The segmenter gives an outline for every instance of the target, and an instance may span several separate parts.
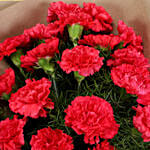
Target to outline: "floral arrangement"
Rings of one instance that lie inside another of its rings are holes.
[[[131,149],[142,150],[150,149],[150,76],[148,60],[143,54],[143,48],[141,36],[135,34],[134,30],[126,25],[122,20],[118,21],[118,35],[112,34],[113,28],[112,23],[113,21],[111,17],[102,6],[98,6],[93,3],[83,3],[83,8],[76,4],[67,4],[62,1],[51,3],[48,9],[47,25],[39,24],[29,29],[25,29],[23,34],[6,39],[3,43],[0,43],[0,60],[4,59],[10,64],[10,68],[6,69],[4,74],[0,75],[0,115],[1,119],[0,126],[0,150],[22,150],[20,149],[42,150],[112,150],[116,149],[131,150]]]

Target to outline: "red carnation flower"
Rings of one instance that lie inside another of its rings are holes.
[[[137,103],[138,102],[140,104],[146,105],[150,105],[150,88],[148,92],[149,93],[147,93],[144,95],[140,94],[142,95],[138,95]]]
[[[141,89],[137,94],[138,97],[137,102],[140,104],[146,105],[150,105],[150,77],[149,77],[145,79],[143,77],[143,82],[141,86],[142,88]]]
[[[4,74],[0,76],[0,96],[4,93],[9,94],[11,92],[12,88],[12,87],[15,83],[15,74],[13,70],[14,69],[8,68],[10,69],[6,69]]]
[[[80,44],[84,44],[89,45],[93,47],[100,45],[98,46],[102,47],[106,47],[105,48],[109,46],[112,48],[110,49],[115,49],[113,48],[121,42],[120,37],[112,34],[108,35],[93,35],[91,34],[89,35],[84,36],[84,39],[79,40],[78,44],[79,43]]]
[[[150,142],[150,104],[149,106],[141,107],[139,104],[137,108],[133,107],[134,110],[136,110],[136,116],[133,117],[133,123],[135,127],[142,135],[143,141],[146,142]]]
[[[99,71],[103,64],[103,57],[99,57],[99,51],[93,48],[86,46],[84,46],[80,45],[82,46],[77,46],[72,49],[73,50],[67,49],[65,51],[64,50],[61,58],[61,62],[58,62],[60,66],[63,70],[64,72],[65,70],[67,74],[71,72],[72,71],[78,71],[80,75],[85,76],[93,75],[94,73]]]
[[[113,110],[110,104],[106,101],[105,100],[95,96],[78,96],[72,101],[68,108],[64,111],[66,114],[65,118],[65,122],[66,126],[71,127],[78,135],[85,134],[84,138],[84,142],[87,143],[94,144],[100,142],[99,137],[102,138],[107,139],[111,139],[117,134],[119,126],[116,122],[113,115]]]
[[[133,64],[138,67],[149,67],[150,65],[148,63],[148,59],[144,57],[144,55],[140,52],[135,49],[136,48],[127,47],[127,48],[115,50],[117,51],[113,52],[115,53],[111,55],[112,57],[112,59],[108,60],[107,63],[108,66],[118,66],[124,64],[130,64],[134,65]]]
[[[59,41],[59,39],[57,38],[51,38],[53,39],[48,39],[44,41],[46,42],[39,45],[33,49],[27,52],[27,55],[23,56],[21,56],[21,67],[26,68],[28,69],[26,70],[31,70],[33,66],[37,66],[38,62],[39,59],[44,58],[49,58],[54,57],[55,53],[59,53],[58,47]]]
[[[122,65],[115,67],[112,68],[111,73],[111,77],[114,83],[114,84],[118,86],[126,89],[127,93],[133,94],[137,94],[141,92],[139,91],[143,91],[143,87],[144,83],[143,85],[144,80],[148,78],[150,74],[148,70],[145,68],[141,67],[137,67],[133,65],[127,64],[122,64]]]
[[[145,95],[139,94],[138,93],[138,97],[137,101],[139,104],[146,105],[150,105],[150,88],[149,90]]]
[[[91,29],[96,32],[105,31],[110,32],[108,31],[112,31],[112,28],[113,30],[111,23],[112,25],[112,21],[113,21],[111,17],[102,6],[96,6],[96,4],[94,3],[83,3],[83,12],[86,13],[91,16],[92,19],[93,20],[89,22],[87,26],[88,26],[88,29]]]
[[[52,130],[49,126],[48,128],[44,128],[37,131],[37,135],[33,135],[30,142],[32,148],[30,149],[33,150],[72,150],[74,147],[72,143],[73,142],[72,137],[71,137],[68,135],[62,132],[64,131],[58,129]]]
[[[32,39],[44,39],[51,38],[53,36],[57,36],[57,35],[59,31],[59,26],[55,23],[50,23],[50,24],[46,26],[47,25],[42,24],[38,24],[35,26],[31,28],[24,30],[24,34],[25,36],[29,36],[31,40]]]
[[[127,46],[125,45],[129,44],[134,47],[139,51],[142,51],[143,49],[142,43],[142,39],[141,36],[137,36],[132,28],[127,26],[124,22],[120,20],[118,23],[118,29],[117,27],[120,36],[123,41],[124,41],[124,45],[122,46]]]
[[[111,31],[112,29],[112,25],[111,27],[112,20],[111,16],[107,13],[103,7],[99,6],[97,6],[93,3],[83,3],[83,8],[80,8],[79,5],[75,4],[67,4],[61,1],[57,2],[51,3],[49,8],[48,9],[48,14],[47,21],[50,22],[58,20],[62,23],[59,25],[63,26],[63,28],[68,24],[72,25],[73,24],[77,23],[84,26],[88,29],[92,29],[92,30],[97,32],[102,31]]]
[[[95,145],[97,146],[92,149],[94,150],[116,150],[116,149],[113,145],[112,147],[106,139],[105,141],[101,142],[102,143]],[[89,148],[88,150],[90,150]]]
[[[60,2],[56,2],[50,3],[50,8],[49,6],[48,11],[47,22],[52,22],[62,18],[66,18],[70,15],[68,14],[72,15],[70,14],[74,15],[76,12],[76,14],[80,13],[82,9],[80,7],[78,4],[67,4],[62,1],[58,1]]]
[[[9,118],[6,119],[0,122],[0,149],[3,150],[21,150],[21,146],[24,145],[24,141],[23,128],[26,122],[26,120],[24,119],[17,119],[17,116],[14,116],[14,118],[10,120],[9,119]]]
[[[12,111],[16,113],[20,113],[22,115],[32,117],[32,118],[45,117],[47,116],[47,112],[44,108],[54,109],[54,104],[48,96],[50,92],[49,88],[51,87],[51,83],[48,79],[44,78],[40,79],[42,80],[35,81],[35,79],[32,81],[29,79],[26,80],[26,85],[18,90],[16,93],[11,94],[11,96],[9,100],[9,106]]]
[[[2,43],[0,43],[0,60],[2,60],[4,56],[8,56],[17,51],[16,48],[20,48],[25,46],[30,40],[28,36],[23,35],[19,35],[19,36],[12,37],[7,39]]]

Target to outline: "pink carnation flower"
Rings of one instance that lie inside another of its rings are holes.
[[[137,108],[133,107],[134,110],[136,110],[136,116],[133,117],[133,123],[135,127],[142,135],[143,141],[146,142],[150,142],[150,105],[143,107],[142,108],[139,104]]]
[[[65,51],[64,50],[61,58],[61,62],[58,62],[63,71],[64,71],[68,74],[73,71],[78,71],[80,75],[85,76],[89,76],[94,74],[94,73],[99,71],[103,64],[103,57],[99,57],[99,51],[93,48],[86,46],[84,46],[80,45],[82,46],[77,46],[72,49],[73,50],[67,49]]]
[[[40,150],[38,149],[43,150],[73,150],[74,147],[72,143],[73,143],[72,137],[71,137],[68,135],[62,132],[64,131],[58,129],[52,130],[49,126],[48,128],[44,128],[37,131],[37,135],[33,135],[30,142],[31,146],[31,150]]]
[[[75,98],[64,112],[66,113],[65,120],[65,122],[66,126],[71,127],[78,135],[85,134],[84,138],[84,142],[92,144],[99,143],[99,137],[101,138],[108,139],[112,139],[118,132],[119,125],[117,124],[116,123],[116,122],[113,115],[113,110],[110,104],[106,101],[105,100],[95,96],[79,96]]]
[[[54,104],[48,96],[50,93],[50,92],[49,88],[51,87],[51,83],[48,79],[44,78],[40,79],[42,80],[35,81],[34,78],[32,82],[30,79],[27,79],[26,81],[26,85],[18,90],[16,93],[11,94],[11,96],[9,100],[9,106],[12,111],[16,113],[20,113],[20,114],[25,116],[28,117],[28,116],[34,118],[42,117],[46,117],[47,116],[47,112],[44,108],[52,109],[54,108]]]

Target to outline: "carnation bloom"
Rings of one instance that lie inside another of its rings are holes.
[[[99,51],[93,48],[86,46],[84,46],[80,45],[82,46],[77,46],[72,49],[73,50],[67,49],[65,51],[64,50],[61,58],[61,62],[58,62],[60,66],[63,70],[64,71],[68,74],[73,71],[78,71],[79,74],[83,76],[87,76],[95,74],[94,73],[99,71],[103,64],[103,57],[99,57]]]
[[[78,4],[67,4],[62,1],[58,1],[60,2],[56,2],[50,3],[50,8],[49,6],[48,11],[47,22],[52,22],[62,18],[66,18],[70,15],[72,14],[73,16],[76,12],[76,14],[80,13],[82,9],[80,8]]]
[[[4,56],[9,56],[13,53],[17,51],[16,48],[20,48],[25,46],[25,45],[29,43],[30,40],[28,36],[22,35],[18,35],[20,36],[15,36],[7,39],[2,43],[0,43],[0,60],[2,60]]]
[[[7,69],[6,69],[4,74],[0,76],[0,96],[4,93],[9,94],[11,92],[12,88],[12,87],[15,83],[15,74],[13,70],[14,69],[9,68]]]
[[[112,25],[111,27],[112,20],[111,16],[107,13],[103,7],[99,6],[97,6],[93,3],[83,3],[83,8],[80,8],[79,5],[75,4],[67,4],[61,1],[57,2],[55,2],[51,3],[49,8],[48,9],[48,14],[47,21],[50,22],[58,20],[62,23],[60,25],[64,27],[65,26],[68,24],[72,25],[73,24],[77,23],[84,26],[88,29],[92,29],[92,30],[97,32],[102,31],[111,31],[112,29]]]
[[[143,82],[141,86],[142,87],[140,91],[138,91],[137,95],[138,97],[137,102],[140,104],[146,105],[150,105],[150,77],[149,77],[145,79],[143,77]]]
[[[72,143],[73,143],[72,137],[71,137],[68,135],[62,132],[64,131],[58,129],[52,130],[49,126],[48,128],[44,128],[37,131],[37,135],[33,135],[30,142],[31,146],[31,150],[40,150],[38,149],[43,150],[73,150],[74,147]]]
[[[127,93],[133,94],[137,94],[141,92],[142,91],[143,91],[144,80],[148,78],[150,74],[148,70],[147,69],[143,67],[139,67],[129,64],[122,64],[122,65],[115,67],[112,68],[111,73],[111,77],[114,83],[114,84],[118,86],[126,89]]]
[[[55,23],[50,23],[50,24],[46,26],[47,25],[42,24],[38,24],[35,26],[31,28],[24,30],[24,34],[25,36],[29,36],[31,40],[32,39],[44,39],[51,38],[53,36],[57,36],[58,32],[59,32],[59,28],[57,24]]]
[[[106,140],[102,142],[101,143],[96,145],[97,146],[92,149],[94,150],[116,150],[114,146],[111,146],[107,140]],[[90,150],[89,148],[88,150]]]
[[[143,94],[137,94],[138,98],[137,101],[139,104],[146,105],[150,105],[150,88],[149,90],[146,94],[142,95]]]
[[[78,135],[85,134],[84,138],[84,142],[92,144],[99,143],[99,137],[101,138],[108,139],[112,139],[118,132],[119,125],[117,124],[116,123],[116,122],[113,115],[113,110],[110,104],[106,101],[105,100],[95,96],[79,96],[75,98],[64,112],[66,113],[65,120],[65,122],[66,126],[71,127]]]
[[[26,122],[26,120],[24,119],[17,119],[17,116],[14,116],[14,118],[10,120],[9,119],[9,118],[6,119],[0,122],[0,149],[3,150],[21,150],[21,146],[24,145],[24,141],[23,128]]]
[[[133,107],[134,110],[136,110],[136,116],[133,117],[133,123],[135,127],[142,135],[143,141],[146,142],[150,142],[150,105],[143,107],[142,108],[139,104],[137,108]]]
[[[40,79],[42,80],[35,81],[35,79],[33,79],[33,81],[29,79],[26,80],[26,85],[18,90],[16,93],[11,94],[11,96],[9,100],[9,106],[12,111],[16,113],[20,113],[22,115],[32,117],[32,118],[45,117],[47,116],[47,112],[44,108],[52,109],[54,108],[54,104],[48,96],[50,93],[50,92],[49,88],[51,87],[51,83],[48,79],[44,78]]]
[[[121,42],[121,41],[120,37],[116,35],[111,34],[109,35],[96,35],[88,34],[90,35],[85,35],[83,39],[79,40],[78,44],[79,43],[80,44],[84,44],[89,45],[93,47],[97,46],[104,47],[105,47],[105,48],[110,46],[111,49],[115,49],[113,48]]]
[[[27,52],[28,53],[24,56],[21,56],[21,67],[28,69],[26,70],[31,70],[33,66],[37,66],[38,64],[38,60],[42,58],[50,58],[54,57],[55,53],[59,53],[59,52],[58,48],[59,40],[58,38],[51,38],[53,39],[49,39],[45,40],[45,43],[42,43],[33,49]]]
[[[124,41],[124,45],[122,46],[127,46],[125,45],[129,44],[133,47],[135,47],[138,51],[142,51],[143,49],[142,43],[142,39],[141,36],[137,36],[132,28],[127,26],[124,22],[120,20],[118,23],[118,29],[117,27],[119,34],[120,38]]]
[[[140,52],[135,49],[136,48],[126,47],[128,48],[119,49],[114,52],[115,53],[111,55],[112,57],[112,59],[108,60],[107,63],[108,66],[118,66],[124,64],[130,64],[134,65],[133,64],[138,67],[140,66],[141,67],[149,67],[150,65],[148,63],[148,59],[144,57],[144,55]]]
[[[84,13],[86,13],[91,16],[92,19],[93,20],[89,22],[87,26],[88,28],[89,29],[90,29],[96,32],[104,31],[108,32],[113,30],[111,29],[113,29],[111,23],[112,25],[112,21],[113,21],[111,17],[105,10],[102,6],[96,6],[96,4],[94,3],[83,3],[83,9]]]

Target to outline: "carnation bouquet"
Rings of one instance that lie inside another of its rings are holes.
[[[83,8],[76,4],[67,4],[62,1],[51,3],[48,9],[47,25],[39,24],[29,29],[25,29],[23,34],[6,39],[3,43],[0,43],[0,60],[5,59],[9,64],[11,68],[6,69],[4,74],[0,75],[0,115],[1,119],[0,126],[0,149],[3,150],[82,150],[146,150],[150,149],[150,76],[148,60],[143,54],[143,48],[141,36],[135,34],[134,30],[126,25],[123,21],[118,20],[118,34],[113,34],[112,18],[102,6],[98,6],[93,3],[83,3]]]

